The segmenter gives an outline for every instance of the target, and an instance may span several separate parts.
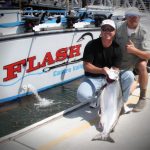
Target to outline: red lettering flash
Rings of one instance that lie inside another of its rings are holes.
[[[39,61],[35,67],[34,64],[35,59],[36,61],[36,56],[32,56],[34,57],[29,57],[27,60],[29,64],[29,68],[25,71],[28,72],[26,73],[31,72],[40,68],[40,63]]]
[[[40,67],[46,67],[44,66],[52,64],[56,61],[54,61],[52,56],[50,52],[47,52]]]
[[[69,58],[72,58],[76,56],[80,56],[80,49],[81,45],[74,45],[76,46],[72,46],[71,45],[70,50]]]
[[[70,47],[62,48],[56,51],[56,56],[54,60],[51,53],[52,52],[48,52],[46,53],[42,62],[39,62],[35,63],[36,59],[36,56],[33,56],[26,59],[21,60],[17,62],[4,66],[3,69],[5,69],[7,72],[7,77],[4,78],[3,81],[7,81],[18,77],[17,73],[20,73],[22,70],[22,66],[26,65],[28,62],[28,67],[26,71],[26,73],[28,73],[36,70],[59,61],[61,61],[65,60],[68,56],[69,54],[69,58],[74,58],[72,57],[80,56],[80,52],[81,44],[79,45],[72,46]]]
[[[3,69],[6,69],[7,71],[7,77],[3,79],[3,81],[7,81],[13,79],[17,77],[17,73],[21,72],[22,68],[23,67],[21,66],[26,64],[26,60],[24,58],[23,60],[10,64],[3,67]]]
[[[59,49],[56,53],[56,61],[62,61],[66,59],[67,57],[67,48],[63,48]]]

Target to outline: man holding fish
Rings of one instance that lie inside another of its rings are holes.
[[[93,105],[89,105],[93,107],[98,107],[100,102],[100,108],[101,114],[99,126],[102,132],[100,132],[97,136],[92,139],[95,140],[101,140],[113,142],[113,140],[110,136],[110,134],[116,124],[123,106],[123,102],[127,102],[130,92],[130,87],[134,80],[134,75],[132,71],[125,71],[119,69],[121,65],[122,59],[122,52],[120,47],[114,39],[116,32],[116,28],[115,24],[113,20],[107,19],[102,22],[101,29],[101,36],[98,38],[91,41],[86,45],[83,56],[83,63],[85,72],[85,76],[84,80],[80,85],[77,91],[77,97],[79,101],[84,102],[89,102],[92,104],[98,104],[94,106]],[[121,87],[120,89],[119,75],[121,80]]]
[[[101,29],[101,36],[97,39],[91,41],[86,45],[85,50],[83,56],[83,62],[85,73],[85,78],[83,82],[82,82],[77,91],[77,97],[79,101],[84,102],[90,102],[92,107],[96,107],[99,105],[97,100],[98,98],[98,94],[102,87],[107,83],[107,79],[109,71],[113,69],[114,71],[118,72],[121,65],[122,59],[122,55],[120,47],[115,41],[114,39],[116,32],[116,27],[114,21],[107,19],[102,22]],[[123,100],[126,101],[128,100],[128,97],[130,93],[130,87],[134,80],[134,76],[132,71],[125,71],[127,72],[122,73],[121,78],[122,82]],[[92,105],[95,104],[95,106]]]
[[[150,39],[147,34],[145,30],[139,25],[139,21],[140,17],[137,11],[130,8],[126,13],[126,21],[119,26],[117,26],[117,36],[116,33],[116,27],[113,21],[108,19],[103,21],[101,27],[101,36],[97,39],[90,41],[85,48],[83,58],[83,62],[85,73],[85,79],[80,85],[77,91],[77,97],[79,101],[83,102],[87,101],[91,103],[92,108],[93,104],[97,104],[94,107],[97,107],[100,99],[100,105],[101,115],[99,125],[101,132],[92,139],[95,140],[102,140],[111,142],[115,142],[110,136],[110,134],[117,122],[123,103],[126,103],[130,94],[131,86],[134,81],[134,77],[133,70],[135,67],[138,71],[139,76],[140,92],[140,96],[139,101],[133,111],[139,111],[144,108],[145,104],[145,100],[147,84],[148,81],[147,64],[148,59],[150,59],[150,42],[148,42]],[[120,74],[120,85],[117,78],[117,74]],[[124,105],[124,109],[126,112],[125,108],[129,108]],[[112,77],[116,74],[115,78]],[[120,94],[121,92],[122,89],[122,94]],[[111,84],[108,82],[112,82]]]

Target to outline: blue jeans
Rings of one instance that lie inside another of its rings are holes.
[[[106,77],[85,77],[83,82],[82,82],[78,88],[77,93],[77,99],[81,102],[91,102],[97,100],[97,95],[96,93],[101,90],[101,89],[107,82],[105,78]],[[134,80],[134,75],[132,71],[122,71],[124,70],[120,71],[121,77],[120,75],[121,81],[121,85],[123,97],[123,101],[125,102],[127,101],[130,94],[130,88]]]

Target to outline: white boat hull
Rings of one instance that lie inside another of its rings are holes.
[[[21,89],[25,85],[31,84],[33,86],[39,91],[45,90],[54,86],[68,82],[77,78],[84,74],[83,68],[82,61],[77,61],[82,58],[85,45],[93,38],[98,38],[100,33],[100,29],[89,29],[77,30],[74,29],[70,30],[61,30],[45,32],[22,34],[23,35],[9,36],[0,38],[1,57],[0,62],[0,69],[1,73],[0,80],[0,103],[14,100],[29,93]]]

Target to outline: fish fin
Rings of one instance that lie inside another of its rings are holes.
[[[107,141],[113,143],[115,143],[114,139],[112,137],[108,136]]]
[[[115,130],[113,127],[110,132],[113,133]]]
[[[93,141],[99,141],[97,140],[102,141],[107,141],[112,143],[116,142],[108,135],[105,135],[101,133],[97,134],[92,140]]]

